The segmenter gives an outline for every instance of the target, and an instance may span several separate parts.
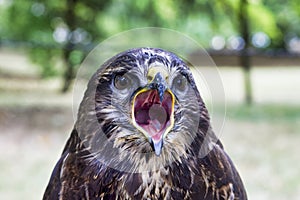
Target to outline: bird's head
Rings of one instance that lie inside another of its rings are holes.
[[[83,141],[88,141],[88,145],[89,149],[94,149],[95,154],[102,155],[116,156],[120,159],[129,159],[147,163],[152,160],[158,162],[174,161],[190,153],[192,143],[200,148],[199,146],[210,126],[207,111],[198,91],[191,72],[186,63],[174,54],[160,49],[148,48],[139,48],[130,50],[119,54],[107,61],[97,72],[91,79],[83,101],[81,105],[76,126]],[[116,155],[112,154],[113,149],[118,149]],[[107,141],[104,146],[103,140]]]

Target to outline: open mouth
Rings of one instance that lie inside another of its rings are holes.
[[[146,136],[151,138],[154,142],[159,141],[163,138],[166,133],[169,132],[173,125],[174,121],[173,117],[174,105],[174,96],[171,91],[167,90],[164,93],[163,98],[164,99],[160,100],[158,92],[156,89],[143,89],[134,96],[132,109],[133,121],[136,127]]]

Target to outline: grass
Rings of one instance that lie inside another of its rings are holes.
[[[255,122],[263,121],[272,122],[299,122],[300,118],[300,106],[295,105],[271,104],[262,104],[246,105],[241,104],[237,105],[227,105],[227,116],[233,119],[240,120],[247,120]]]

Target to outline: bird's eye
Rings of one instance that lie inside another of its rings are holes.
[[[122,90],[129,88],[132,84],[132,80],[128,74],[123,74],[125,75],[117,75],[114,80],[114,84],[117,89]]]
[[[186,77],[182,75],[178,75],[178,76],[174,78],[172,85],[173,89],[177,90],[175,91],[184,92],[186,90],[187,86],[187,81]]]

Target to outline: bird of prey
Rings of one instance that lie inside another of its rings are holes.
[[[208,112],[197,88],[187,62],[175,54],[161,49],[147,47],[128,50],[118,54],[104,63],[91,78],[79,108],[78,116],[71,135],[66,144],[62,154],[54,169],[43,197],[44,200],[105,199],[131,200],[136,199],[162,199],[179,200],[183,199],[210,200],[214,199],[233,200],[247,200],[246,192],[240,177],[232,161],[225,152],[221,143],[217,138],[212,129]]]

